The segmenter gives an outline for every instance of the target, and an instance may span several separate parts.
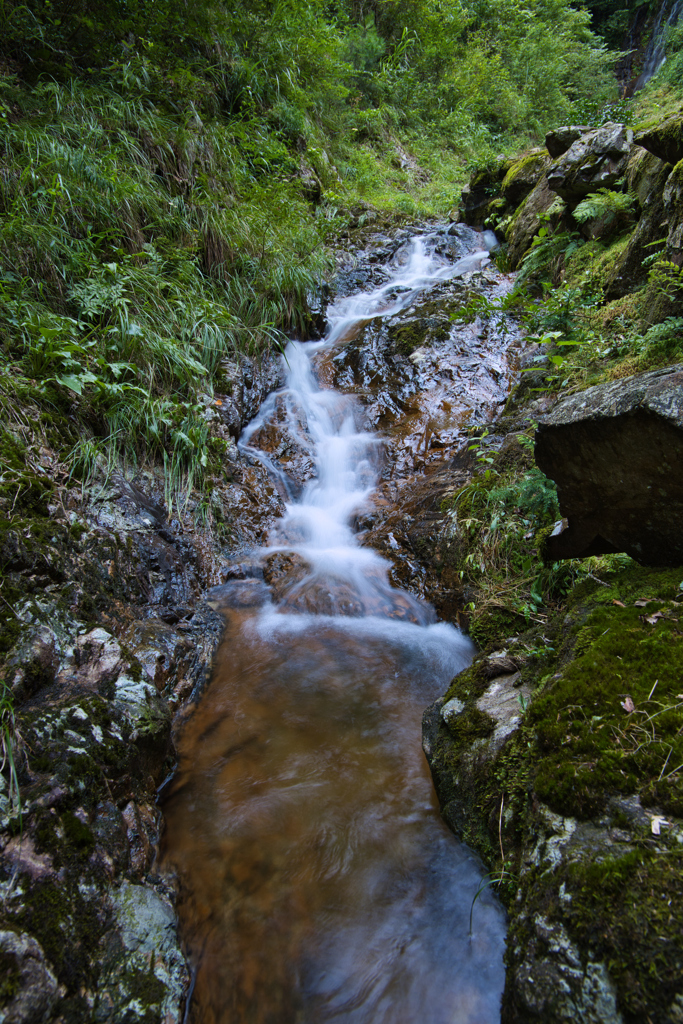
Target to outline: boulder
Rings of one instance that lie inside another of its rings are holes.
[[[665,162],[675,164],[683,158],[683,114],[677,113],[653,125],[647,125],[638,130],[634,137],[634,142]]]
[[[547,133],[545,139],[546,148],[551,157],[556,159],[565,153],[583,135],[591,131],[590,126],[562,126]]]
[[[627,191],[635,197],[640,208],[644,210],[650,205],[655,195],[660,194],[663,190],[664,184],[671,170],[670,164],[655,156],[650,152],[639,145],[633,145],[625,173],[625,183]]]
[[[633,132],[622,124],[608,123],[600,128],[587,132],[574,142],[561,159],[548,169],[547,178],[550,189],[569,202],[576,202],[603,187],[611,188],[626,170],[633,140]]]
[[[666,182],[663,193],[664,216],[668,226],[668,234],[666,242],[666,258],[680,267],[683,263],[683,158],[674,167]]]
[[[613,552],[625,552],[642,564],[668,566],[683,565],[683,406],[683,364],[590,388],[560,402],[538,427],[535,454],[540,469],[557,483],[560,508],[564,518],[546,542],[545,556],[552,559],[576,557]]]
[[[634,146],[626,173],[626,184],[629,191],[634,194],[642,211],[641,216],[622,253],[607,278],[605,285],[606,299],[615,299],[627,294],[647,282],[650,266],[645,261],[656,249],[654,243],[666,236],[668,232],[664,202],[664,190],[671,171],[671,166],[640,147]]]
[[[540,216],[548,211],[557,199],[555,193],[551,191],[544,176],[516,212],[510,221],[506,231],[506,240],[509,246],[508,251],[509,266],[513,270],[517,268],[528,249],[540,226]]]
[[[488,217],[491,211],[491,204],[500,198],[501,184],[507,173],[513,165],[515,161],[501,160],[492,167],[481,168],[474,173],[469,182],[462,190],[460,205],[460,214],[464,223],[475,226],[481,226]]]
[[[516,207],[529,195],[539,182],[552,162],[545,151],[539,148],[532,151],[513,164],[504,177],[501,188],[502,194],[507,202]]]

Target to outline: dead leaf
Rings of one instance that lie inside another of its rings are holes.
[[[660,830],[662,825],[668,826],[668,820],[662,816],[656,815],[651,818],[651,830],[652,834],[658,836],[661,834]]]
[[[645,600],[636,600],[635,603],[635,607],[645,607],[651,602],[649,602]]]
[[[624,608],[626,607],[624,603],[620,601],[615,599],[612,603],[614,605]]]
[[[659,620],[664,617],[664,612],[659,611],[650,616],[645,617],[645,621],[651,625],[656,625]]]
[[[627,696],[621,705],[624,710],[629,714],[635,711],[635,705],[631,697]]]

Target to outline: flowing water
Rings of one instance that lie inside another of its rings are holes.
[[[265,462],[287,501],[287,511],[259,556],[267,571],[226,585],[214,595],[226,618],[226,629],[209,687],[179,738],[179,769],[166,800],[165,864],[176,868],[181,884],[181,929],[197,975],[190,1018],[197,1024],[323,1024],[490,1024],[500,1020],[505,922],[503,911],[488,894],[476,902],[474,934],[469,935],[470,908],[482,878],[481,864],[444,827],[420,744],[421,714],[472,657],[470,644],[453,626],[436,622],[431,606],[388,584],[388,561],[359,544],[351,525],[356,512],[369,504],[382,462],[381,438],[362,429],[362,405],[355,397],[319,386],[314,371],[315,359],[340,349],[370,317],[393,315],[434,283],[465,273],[488,259],[482,250],[455,263],[437,257],[429,240],[417,237],[391,280],[374,291],[340,300],[328,310],[330,329],[324,342],[289,344],[287,386],[267,401],[240,441],[244,453]],[[302,486],[284,473],[276,458],[254,446],[255,438],[277,421],[307,449],[316,471]]]

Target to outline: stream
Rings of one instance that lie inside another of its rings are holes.
[[[488,890],[476,901],[472,936],[469,932],[471,906],[484,874],[479,860],[451,834],[442,821],[420,742],[421,713],[471,660],[473,645],[454,626],[439,621],[394,522],[414,474],[443,459],[476,407],[490,415],[504,399],[508,387],[502,364],[482,376],[482,325],[469,329],[470,346],[460,351],[447,330],[441,341],[449,356],[423,350],[391,358],[399,395],[386,396],[367,362],[386,326],[418,313],[427,297],[456,290],[489,264],[487,240],[466,228],[459,239],[444,241],[444,231],[413,236],[395,249],[372,287],[340,297],[328,308],[329,331],[323,342],[289,343],[285,355],[287,384],[268,398],[239,441],[242,458],[265,466],[287,509],[265,542],[212,598],[227,622],[210,683],[178,739],[179,769],[163,800],[166,825],[162,863],[179,878],[181,932],[196,976],[189,1018],[195,1024],[494,1024],[500,1017],[506,923],[504,911]],[[471,375],[472,396],[459,398],[454,354],[460,352],[458,365]],[[382,553],[370,546],[382,507],[384,525]],[[407,590],[397,586],[393,554],[409,577]],[[501,358],[491,337],[491,362]]]

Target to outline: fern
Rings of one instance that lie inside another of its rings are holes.
[[[627,221],[633,209],[635,198],[632,194],[612,191],[606,188],[601,188],[595,193],[591,194],[581,201],[573,211],[573,217],[579,224],[602,218]]]

